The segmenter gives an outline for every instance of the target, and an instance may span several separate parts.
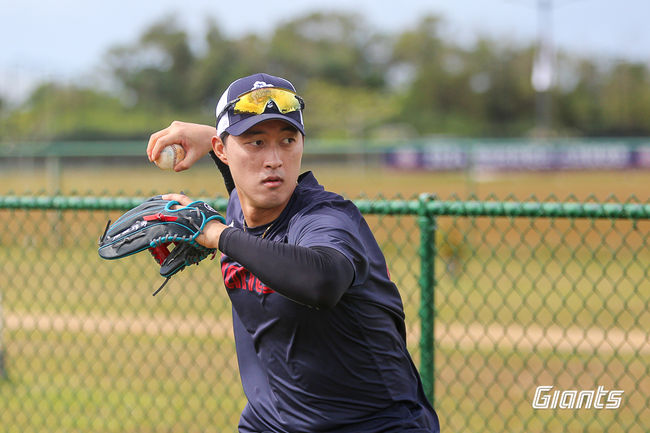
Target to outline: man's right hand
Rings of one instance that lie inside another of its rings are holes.
[[[212,137],[216,135],[216,128],[213,126],[177,121],[173,121],[170,126],[151,135],[147,148],[147,155],[150,161],[155,161],[164,147],[174,144],[180,144],[184,149],[186,154],[184,159],[175,165],[174,171],[178,172],[188,169],[197,161],[207,155],[212,148]]]

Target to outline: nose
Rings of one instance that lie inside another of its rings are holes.
[[[280,148],[277,144],[273,144],[275,145],[268,146],[267,151],[265,157],[265,168],[276,169],[282,166],[282,160],[280,152]]]

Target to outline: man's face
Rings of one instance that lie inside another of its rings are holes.
[[[254,126],[240,136],[227,136],[225,145],[215,144],[215,151],[219,156],[221,151],[229,167],[238,192],[242,207],[270,211],[283,209],[288,202],[296,186],[300,170],[304,142],[302,134],[294,127],[285,121],[275,119],[262,122]]]

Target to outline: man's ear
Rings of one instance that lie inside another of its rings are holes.
[[[227,157],[225,151],[226,150],[225,143],[217,136],[212,136],[212,149],[209,153],[223,177],[225,186],[229,196],[230,196],[235,187],[234,181],[228,165]]]
[[[223,163],[227,165],[228,164],[227,157],[225,153],[225,145],[219,136],[213,136],[212,139],[212,147],[213,151],[215,154]]]

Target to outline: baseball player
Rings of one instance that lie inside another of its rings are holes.
[[[178,122],[152,135],[147,148],[148,157],[154,161],[163,147],[173,143],[182,144],[188,156],[174,168],[182,171],[210,152],[222,171],[230,195],[225,223],[210,221],[197,239],[198,243],[222,251],[221,272],[231,301],[235,341],[241,379],[248,402],[240,417],[239,432],[439,432],[439,419],[424,394],[419,375],[407,350],[403,306],[398,290],[388,275],[385,259],[368,225],[353,203],[332,192],[325,191],[311,172],[300,173],[305,134],[302,113],[305,103],[288,80],[265,74],[255,74],[234,81],[224,92],[216,107],[216,127]],[[184,195],[170,194],[163,197],[186,204],[192,201]]]

